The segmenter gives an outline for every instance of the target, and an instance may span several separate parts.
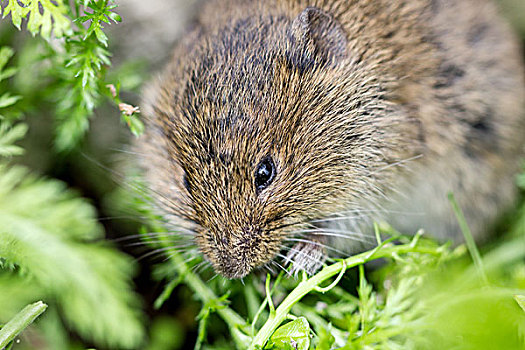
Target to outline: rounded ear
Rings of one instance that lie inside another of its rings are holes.
[[[346,56],[347,39],[344,31],[336,20],[332,18],[329,14],[318,8],[314,7],[308,7],[297,16],[292,23],[291,30],[291,43],[292,57],[306,59],[306,62],[295,62],[304,64],[308,61],[320,62],[324,64],[329,63],[336,63]]]

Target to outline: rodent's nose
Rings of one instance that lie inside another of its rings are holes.
[[[252,267],[246,257],[238,254],[220,254],[217,262],[213,264],[216,271],[222,275],[228,278],[233,279],[245,277],[250,272]]]
[[[231,279],[235,279],[242,278],[249,274],[251,270],[250,266],[244,265],[242,266],[228,266],[224,269],[216,272],[218,272],[225,277]]]
[[[227,278],[241,278],[247,275],[252,269],[256,260],[255,253],[260,250],[258,246],[260,242],[260,229],[252,227],[243,229],[241,234],[231,235],[224,234],[219,239],[220,244],[215,245],[216,250],[214,256],[210,256],[213,265],[216,271]]]

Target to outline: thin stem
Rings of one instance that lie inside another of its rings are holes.
[[[343,260],[343,266],[338,276],[330,285],[326,287],[322,287],[318,286],[314,289],[315,291],[321,293],[325,293],[329,291],[335,287],[340,281],[342,277],[346,271],[346,265]]]
[[[269,318],[263,326],[255,336],[249,348],[251,350],[264,346],[271,335],[287,317],[293,305],[297,303],[300,299],[310,292],[314,290],[323,282],[339,273],[344,267],[349,268],[364,264],[366,261],[381,258],[388,257],[395,253],[402,254],[412,252],[431,254],[439,254],[432,248],[412,246],[412,244],[406,244],[390,247],[384,247],[372,254],[365,252],[351,257],[339,262],[326,267],[315,275],[308,279],[301,281],[297,287],[284,299],[275,311],[274,317]]]
[[[269,273],[268,272],[266,279],[265,287],[266,293],[267,302],[270,310],[270,318],[275,312],[275,310],[271,296],[270,287],[270,283],[271,277]]]
[[[258,319],[264,310],[268,302],[268,298],[265,298],[262,302],[260,306],[255,315],[251,324],[251,333],[252,337],[255,333],[254,329]],[[281,271],[277,277],[270,291],[270,294],[273,294],[280,282],[283,276],[283,271]],[[268,316],[271,317],[271,315]]]
[[[200,301],[204,304],[219,299],[215,294],[198,276],[191,272],[185,263],[183,258],[179,253],[175,252],[170,258],[173,262],[179,273],[183,277],[186,284],[193,290]],[[239,328],[248,324],[242,317],[229,307],[216,308],[217,314],[225,321],[229,328],[238,349],[245,349],[251,338],[245,334]]]
[[[41,301],[28,305],[21,311],[17,314],[6,324],[0,329],[0,349],[4,349],[11,341],[27,327],[39,316],[47,309],[47,305]]]
[[[488,279],[484,269],[482,260],[471,232],[463,213],[456,200],[453,194],[449,193],[448,197],[452,205],[454,213],[458,221],[461,230],[465,239],[467,247],[480,276],[485,284],[488,285]]]

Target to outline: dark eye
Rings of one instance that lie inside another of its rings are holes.
[[[261,162],[258,166],[255,173],[255,186],[258,193],[265,189],[271,184],[274,179],[276,172],[275,166],[271,157],[267,157],[261,161]]]
[[[190,185],[187,174],[184,174],[183,179],[183,184],[187,191],[190,192]]]

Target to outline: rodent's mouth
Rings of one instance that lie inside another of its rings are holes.
[[[211,262],[215,272],[227,278],[231,279],[235,279],[242,278],[248,275],[255,266],[252,263],[251,259],[244,254],[240,254],[219,252],[218,254],[211,256],[208,255],[207,257]]]
[[[245,277],[256,267],[263,265],[268,262],[263,257],[273,256],[270,252],[265,249],[261,252],[261,247],[252,247],[248,248],[244,246],[234,246],[234,247],[219,249],[216,247],[212,250],[203,250],[205,256],[211,263],[216,273],[230,279],[236,279]]]
[[[215,271],[227,278],[232,279],[237,279],[242,278],[248,275],[252,271],[252,267],[246,264],[221,264],[217,266],[214,265]]]

